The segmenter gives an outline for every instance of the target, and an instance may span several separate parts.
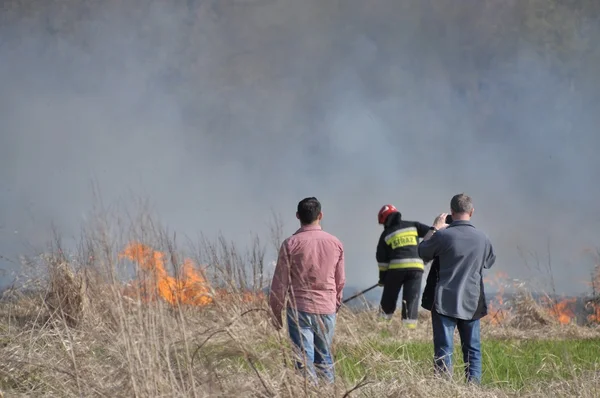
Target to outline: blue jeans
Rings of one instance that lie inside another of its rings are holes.
[[[481,380],[481,374],[482,370],[481,359],[480,320],[463,320],[442,315],[437,313],[434,308],[431,312],[432,316],[434,351],[434,365],[437,374],[445,374],[452,376],[452,367],[453,337],[455,328],[458,328],[463,356],[463,360],[466,366],[465,370],[465,374],[467,381],[479,384]]]
[[[334,372],[333,359],[331,350],[336,318],[336,314],[329,314],[325,315],[308,313],[287,308],[287,319],[289,335],[294,346],[294,350],[297,356],[296,364],[296,368],[302,370],[307,370],[309,376],[313,382],[317,382],[317,377],[324,379],[329,383],[333,383],[334,379]]]

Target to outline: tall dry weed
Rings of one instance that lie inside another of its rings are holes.
[[[431,326],[428,313],[420,313],[420,328],[415,331],[405,330],[397,318],[385,326],[377,325],[376,310],[356,312],[344,307],[339,313],[335,342],[362,353],[361,363],[370,369],[363,379],[353,383],[338,378],[334,386],[314,386],[294,370],[294,359],[285,330],[276,332],[270,324],[269,309],[264,295],[260,294],[270,281],[270,275],[265,270],[265,246],[258,240],[253,241],[254,248],[242,250],[223,239],[211,243],[206,241],[187,250],[181,248],[174,234],[169,233],[147,214],[116,222],[125,232],[114,232],[118,229],[106,219],[100,219],[87,229],[75,249],[68,251],[56,235],[48,253],[29,261],[29,266],[41,269],[40,278],[26,290],[12,289],[12,300],[4,300],[0,308],[0,388],[12,393],[35,396],[88,397],[206,397],[296,397],[300,396],[343,397],[403,396],[410,397],[507,397],[512,395],[500,389],[472,387],[434,379],[431,371],[407,360],[401,363],[365,342],[374,341],[390,344],[403,344],[413,341],[431,341]],[[163,300],[148,300],[141,290],[125,295],[128,278],[139,278],[134,264],[118,256],[127,241],[141,241],[164,254],[166,266],[174,276],[187,257],[207,267],[206,275],[214,289],[215,299],[206,305],[191,305]],[[555,330],[557,339],[563,329],[549,323],[530,301],[525,300],[514,318],[515,324],[507,327],[484,327],[483,337],[526,338],[537,325]],[[590,375],[588,380],[556,380],[556,391],[573,392],[580,388],[598,388],[598,375]],[[576,327],[567,336],[588,336],[592,333]],[[385,371],[375,372],[382,364],[389,364]]]

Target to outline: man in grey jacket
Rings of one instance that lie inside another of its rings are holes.
[[[435,368],[437,373],[447,372],[452,375],[453,331],[458,328],[462,347],[466,378],[469,382],[479,383],[481,379],[481,360],[480,319],[488,314],[484,290],[483,269],[489,269],[494,263],[496,258],[491,242],[485,234],[474,227],[470,220],[474,211],[471,198],[465,194],[458,194],[451,199],[450,207],[453,222],[449,225],[445,223],[446,213],[440,214],[435,220],[432,227],[418,247],[419,256],[426,262],[439,257],[439,280],[435,289],[434,304],[431,312],[432,316]]]

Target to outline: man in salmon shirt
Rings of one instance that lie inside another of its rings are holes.
[[[334,381],[333,357],[331,350],[337,312],[341,306],[342,292],[345,282],[344,255],[343,245],[338,238],[322,230],[320,223],[323,216],[320,203],[314,196],[304,199],[298,203],[296,216],[300,222],[300,228],[282,243],[272,281],[269,299],[269,304],[273,314],[272,321],[277,330],[283,328],[282,313],[285,307],[289,334],[298,357],[296,368],[307,371],[309,376],[315,383],[318,377],[330,383]]]

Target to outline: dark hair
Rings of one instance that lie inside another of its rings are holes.
[[[301,224],[305,225],[313,223],[321,212],[321,205],[317,198],[313,197],[309,197],[304,199],[299,202],[297,207],[298,217],[301,223]]]

